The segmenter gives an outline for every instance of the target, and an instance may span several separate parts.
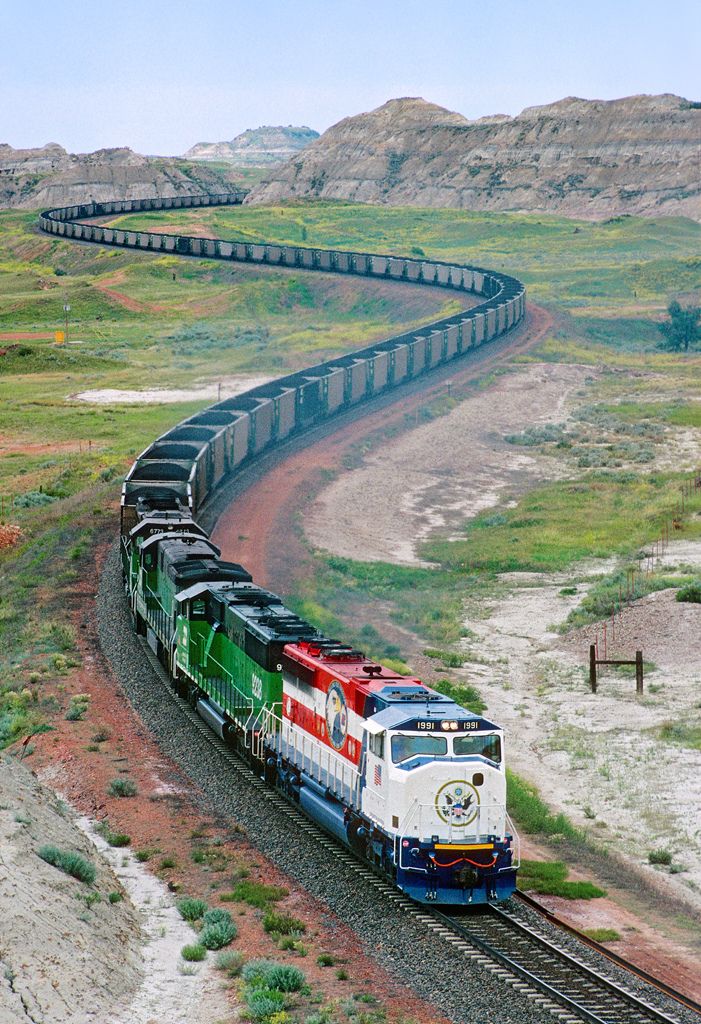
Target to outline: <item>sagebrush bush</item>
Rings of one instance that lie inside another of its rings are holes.
[[[219,908],[215,908],[206,911],[203,915],[203,921],[205,926],[207,926],[221,923],[230,924],[232,923],[231,913],[226,910]]]
[[[199,962],[205,959],[206,955],[206,949],[200,944],[191,944],[183,947],[181,951],[181,956],[185,961],[192,962]]]
[[[96,869],[94,865],[76,852],[63,850],[53,845],[44,845],[37,850],[39,857],[56,868],[89,885],[94,883],[96,875]]]
[[[241,971],[244,961],[244,957],[239,951],[231,950],[227,950],[218,954],[215,964],[217,969],[224,972],[230,977],[236,977]]]
[[[177,908],[182,918],[190,923],[202,919],[207,911],[207,904],[203,900],[192,898],[185,898],[177,902]]]
[[[126,798],[127,797],[133,797],[137,795],[138,789],[132,779],[119,777],[112,780],[108,787],[108,794],[111,796]]]
[[[267,986],[272,989],[287,993],[296,992],[301,990],[305,983],[305,976],[303,972],[294,966],[286,965],[276,965],[268,972],[267,979]]]
[[[220,949],[227,945],[235,939],[237,935],[237,930],[235,925],[231,921],[227,922],[222,922],[217,923],[205,926],[199,934],[199,940],[202,945],[211,950],[215,950]]]
[[[274,961],[263,959],[256,959],[248,962],[244,967],[242,971],[243,980],[249,985],[253,987],[266,987],[268,975],[272,969],[281,965]]]

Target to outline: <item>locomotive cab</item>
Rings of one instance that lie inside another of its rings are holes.
[[[513,829],[506,813],[506,783],[503,762],[503,732],[494,724],[468,712],[436,693],[418,713],[393,704],[364,721],[362,810],[393,842],[393,860],[399,886],[415,898],[458,904],[506,898],[514,889],[517,864]]]

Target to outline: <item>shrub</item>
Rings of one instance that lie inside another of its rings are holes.
[[[105,839],[110,846],[119,848],[129,846],[131,842],[131,838],[128,834],[116,832],[107,831],[104,836]]]
[[[264,988],[246,989],[244,996],[250,1016],[255,1021],[264,1021],[273,1015],[284,1010],[284,995],[280,992]]]
[[[72,697],[70,705],[65,715],[65,720],[70,721],[81,721],[88,709],[87,703]]]
[[[317,964],[321,967],[333,966],[335,962],[335,958],[330,954],[324,953],[319,955],[317,959]]]
[[[286,935],[306,932],[306,926],[304,922],[291,915],[283,913],[279,913],[271,910],[266,913],[263,919],[263,926],[265,931],[271,934]]]
[[[52,845],[43,845],[37,852],[39,857],[56,868],[89,885],[94,883],[96,875],[96,870],[93,864],[74,851],[64,851]]]
[[[243,968],[242,973],[243,980],[251,987],[267,987],[267,979],[271,970],[281,965],[274,961],[263,959],[256,959],[248,962]]]
[[[211,950],[217,950],[227,945],[235,939],[237,935],[237,930],[235,925],[231,921],[227,922],[221,922],[205,926],[199,934],[199,939],[202,945]]]
[[[205,959],[206,955],[206,949],[200,944],[191,944],[183,947],[181,951],[181,956],[185,961],[192,962],[199,962]]]
[[[176,859],[171,856],[167,856],[162,858],[159,865],[159,869],[162,870],[174,868],[176,865]]]
[[[668,866],[672,864],[672,853],[668,850],[665,849],[661,850],[657,850],[649,851],[648,856],[648,860],[650,864]]]
[[[227,950],[218,955],[216,959],[215,966],[218,970],[225,972],[230,977],[234,977],[240,974],[244,960],[243,956],[239,951]]]
[[[348,980],[348,974],[346,970],[341,968],[336,971],[336,978],[341,981]]]
[[[136,784],[131,779],[118,777],[112,780],[108,787],[108,795],[122,798],[133,797],[137,795],[138,791]]]
[[[151,851],[147,849],[136,850],[135,854],[136,860],[140,863],[144,863],[148,861],[152,855]]]
[[[198,920],[204,916],[207,911],[207,904],[203,901],[199,899],[189,898],[185,898],[177,902],[177,908],[182,918],[190,923]]]
[[[276,965],[268,972],[267,981],[268,987],[275,990],[286,993],[296,992],[301,990],[305,983],[305,976],[303,972],[294,966],[284,965]]]
[[[114,891],[109,893],[108,900],[110,904],[116,904],[122,901],[123,897],[121,893]]]
[[[696,581],[678,589],[676,596],[676,600],[680,602],[695,603],[701,603],[701,581]]]
[[[218,908],[207,910],[203,915],[204,926],[207,926],[222,923],[231,924],[232,922],[231,914],[226,910]]]
[[[237,883],[232,894],[232,899],[241,902],[245,902],[252,906],[263,910],[268,909],[270,903],[279,901],[289,894],[288,890],[282,887],[247,880],[243,880]]]
[[[54,502],[56,498],[43,492],[31,491],[15,497],[13,504],[15,508],[26,508],[28,509],[46,506]]]

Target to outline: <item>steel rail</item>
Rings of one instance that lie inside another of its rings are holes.
[[[574,926],[563,920],[527,893],[517,889],[516,898],[555,926],[569,933],[584,945],[588,946],[600,955],[619,967],[636,976],[665,995],[701,1016],[701,1004],[676,990],[666,983],[655,977],[612,950],[588,936]]]

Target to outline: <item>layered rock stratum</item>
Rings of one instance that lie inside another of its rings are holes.
[[[255,129],[249,129],[238,135],[231,141],[213,143],[201,142],[190,148],[183,156],[187,159],[206,161],[220,161],[229,162],[239,166],[264,167],[284,162],[298,153],[319,137],[319,133],[306,126],[263,126]]]
[[[59,206],[82,202],[182,194],[196,194],[227,191],[236,177],[203,164],[170,158],[146,157],[126,148],[103,149],[89,154],[71,154],[58,144],[51,143],[40,148],[16,149],[6,144],[0,144],[0,208],[16,207],[31,208]]]
[[[701,221],[701,105],[670,94],[653,96],[641,95],[608,101],[568,98],[545,106],[529,107],[516,117],[501,115],[472,120],[419,98],[393,99],[375,110],[344,119],[280,168],[273,170],[247,200],[256,204],[308,198],[338,199],[374,203],[470,209],[540,211],[593,219],[626,214],[687,216]]]

